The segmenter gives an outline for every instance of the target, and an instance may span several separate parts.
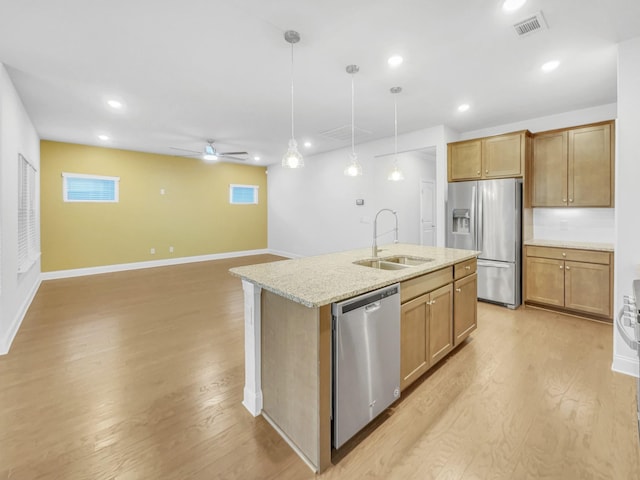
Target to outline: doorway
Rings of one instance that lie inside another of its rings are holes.
[[[434,181],[428,180],[421,180],[420,185],[420,233],[421,245],[426,246],[436,246],[436,185]]]

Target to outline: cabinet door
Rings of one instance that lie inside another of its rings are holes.
[[[565,307],[587,313],[609,317],[611,313],[610,270],[610,265],[565,261]]]
[[[568,144],[568,133],[565,131],[535,135],[533,139],[533,152],[532,207],[566,206],[568,197],[567,190],[567,166]]]
[[[526,264],[525,293],[525,300],[545,304],[564,307],[564,261],[553,259],[533,257],[526,257]]]
[[[401,306],[401,380],[400,385],[403,390],[421,376],[429,368],[428,333],[428,321],[430,313],[430,295],[426,294],[405,303]]]
[[[482,153],[483,166],[484,170],[483,174],[485,178],[521,177],[523,173],[522,170],[523,159],[525,154],[524,145],[525,138],[523,134],[517,134],[503,135],[487,138],[483,140]]]
[[[582,207],[609,207],[613,205],[612,178],[613,171],[612,167],[611,144],[611,124],[569,130],[569,149],[568,176],[569,206]]]
[[[430,293],[430,315],[428,327],[429,337],[429,353],[430,361],[429,366],[433,365],[450,352],[453,347],[453,287],[451,283]]]
[[[481,172],[482,162],[481,157],[482,153],[481,140],[470,140],[472,141],[459,142],[448,145],[448,176],[449,181],[470,180],[474,180],[481,177]]]
[[[464,340],[477,326],[477,274],[473,274],[455,282],[454,287],[454,304],[453,308],[454,314],[454,346],[456,346]]]

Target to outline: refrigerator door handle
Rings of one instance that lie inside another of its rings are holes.
[[[507,269],[512,267],[514,265],[511,263],[507,263],[497,262],[478,260],[477,262],[477,266],[480,267],[489,267]]]
[[[483,245],[483,233],[484,229],[483,224],[484,224],[483,213],[483,190],[478,186],[478,197],[477,201],[478,205],[477,210],[477,216],[478,218],[476,223],[477,227],[477,237],[476,246],[477,250],[482,251],[484,250]],[[475,197],[475,191],[474,193],[474,199]]]
[[[478,242],[478,229],[479,221],[477,220],[476,199],[476,192],[477,188],[475,182],[472,187],[471,204],[471,210],[470,227],[473,228],[473,237],[474,247],[477,248]]]

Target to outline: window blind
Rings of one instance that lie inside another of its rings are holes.
[[[37,233],[37,223],[36,219],[37,215],[36,196],[36,169],[25,157],[19,154],[19,188],[18,211],[18,272],[21,273],[28,271],[35,261],[39,253],[39,241]]]
[[[252,185],[238,185],[230,184],[230,204],[258,204],[258,186]]]
[[[119,201],[119,177],[111,177],[70,173],[63,173],[63,198],[65,202],[104,202],[111,203]]]

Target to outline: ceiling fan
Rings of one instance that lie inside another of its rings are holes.
[[[181,154],[181,156],[190,157],[201,156],[206,161],[214,161],[220,159],[230,159],[240,161],[246,161],[246,158],[237,157],[236,155],[248,155],[248,152],[244,151],[232,152],[218,152],[213,144],[214,140],[210,139],[206,139],[207,144],[206,144],[202,152],[174,147],[169,147],[173,150],[178,150],[188,152],[191,154]]]

